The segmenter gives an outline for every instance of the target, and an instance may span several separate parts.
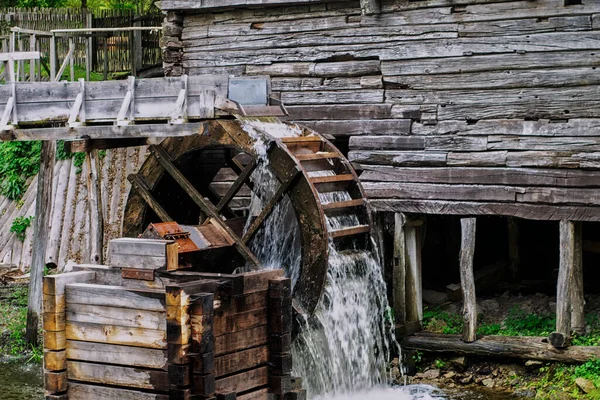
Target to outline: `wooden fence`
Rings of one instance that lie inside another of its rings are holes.
[[[101,10],[91,13],[80,9],[62,8],[51,9],[35,8],[30,9],[14,8],[0,8],[0,38],[4,35],[10,35],[10,28],[16,26],[26,29],[48,32],[57,29],[98,28],[113,28],[135,26],[145,27],[150,26],[160,26],[162,22],[162,16],[159,12],[139,17],[131,10]],[[92,41],[92,70],[98,72],[104,71],[104,62],[105,54],[108,61],[108,72],[120,72],[129,71],[132,65],[130,51],[135,40],[136,48],[141,49],[136,65],[144,67],[162,63],[162,55],[159,43],[161,31],[144,31],[137,35],[126,32],[118,32],[94,37]],[[86,65],[86,36],[80,35],[74,37],[75,50],[73,55],[75,65]],[[31,51],[30,35],[16,35],[13,51]],[[42,53],[44,60],[50,55],[50,37],[36,37],[36,49]],[[59,56],[67,54],[69,50],[69,36],[58,36],[56,40],[57,52]]]

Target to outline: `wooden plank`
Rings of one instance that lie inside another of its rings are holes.
[[[350,200],[346,201],[334,202],[325,204],[321,204],[324,211],[338,211],[342,209],[348,208],[359,207],[364,205],[365,203],[363,199],[357,199],[353,200]]]
[[[215,337],[215,355],[217,356],[232,353],[241,350],[266,344],[268,339],[268,335],[267,326],[266,325],[247,330]]]
[[[167,370],[167,357],[166,350],[107,344],[68,340],[66,350],[66,357],[70,360],[84,361],[97,363],[114,364],[125,366],[148,368]]]
[[[421,241],[420,228],[411,222],[414,218],[407,219],[405,222],[405,250],[406,274],[405,278],[406,288],[405,303],[406,313],[406,320],[407,324],[413,323],[417,325],[417,329],[421,330],[423,315],[422,286],[422,276]]]
[[[216,384],[216,392],[243,392],[268,384],[268,380],[269,376],[268,371],[268,367],[260,367],[255,369],[228,377],[227,378],[217,379]]]
[[[56,372],[44,371],[44,388],[48,394],[57,394],[65,392],[67,389],[67,373],[63,371],[64,372]]]
[[[125,326],[150,329],[157,329],[162,330],[166,329],[166,315],[165,311],[151,311],[129,308],[112,307],[93,305],[68,303],[66,309],[66,320],[76,322],[103,324]]]
[[[246,330],[267,324],[267,318],[268,312],[266,307],[261,309],[251,310],[246,312],[234,314],[227,316],[223,316],[218,313],[214,321],[213,328],[214,335],[218,336],[230,333]]]
[[[164,291],[147,289],[149,290],[132,289],[115,286],[111,286],[87,284],[68,284],[66,290],[66,298],[67,304],[82,304],[100,306],[129,308],[139,310],[163,312],[165,309]]]
[[[120,238],[111,240],[109,243],[110,252],[115,254],[132,255],[142,255],[162,257],[166,256],[166,246],[174,242],[170,240],[144,239],[140,238]]]
[[[362,120],[349,120],[315,120],[303,121],[302,124],[307,126],[318,132],[325,134],[331,134],[335,136],[377,135],[396,135],[409,134],[411,130],[411,119],[380,119],[372,120],[368,119]],[[344,102],[340,99],[339,104]],[[293,107],[290,116],[294,111]]]
[[[62,371],[66,369],[67,361],[66,351],[64,350],[54,351],[45,349],[43,355],[43,360],[44,370],[52,372],[58,372]]]
[[[473,262],[475,250],[475,242],[476,218],[463,218],[461,221],[461,240],[460,263],[460,267],[461,285],[463,294],[464,314],[464,318],[465,324],[462,339],[468,343],[476,340],[477,322],[477,308],[475,290],[475,284],[473,270]]]
[[[394,320],[396,324],[406,325],[406,251],[405,226],[406,216],[401,213],[394,213],[394,235],[393,258],[393,274],[392,295],[394,314]]]
[[[116,399],[125,400],[168,400],[170,396],[163,394],[158,394],[138,391],[121,388],[116,388],[103,386],[99,386],[74,382],[69,382],[69,399],[74,400],[87,400],[91,399],[100,400],[112,400]]]
[[[233,353],[215,358],[215,376],[218,377],[231,374],[265,364],[268,362],[268,346],[260,346],[253,348]]]
[[[291,118],[295,120],[311,120],[315,121],[326,120],[338,120],[336,119],[352,120],[387,119],[391,117],[392,104],[366,104],[362,105],[346,104],[337,104],[335,105],[316,105],[286,106]]]
[[[76,381],[99,384],[160,391],[168,391],[169,387],[168,375],[165,371],[126,367],[119,366],[89,363],[77,361],[69,361],[67,371],[69,378]]]
[[[507,186],[481,185],[454,185],[432,184],[405,183],[400,186],[396,183],[380,182],[364,182],[363,187],[368,197],[373,199],[382,198],[397,198],[421,200],[439,200],[443,199],[447,200],[486,201],[493,201],[516,202],[518,188]]]
[[[353,227],[334,230],[329,232],[329,236],[333,238],[340,238],[349,236],[354,235],[366,233],[370,232],[370,225],[360,225]]]
[[[246,75],[268,75],[274,77],[306,77],[310,76],[323,77],[357,77],[369,75],[380,75],[380,61],[376,60],[356,61],[351,61],[329,62],[307,63],[275,63],[267,65],[246,65]],[[340,21],[346,25],[346,17],[339,17]],[[321,23],[325,20],[321,18],[317,20],[317,24]],[[306,28],[306,25],[300,24],[297,28]],[[236,29],[236,34],[239,34],[239,27]],[[264,28],[259,31],[264,34]]]
[[[510,216],[534,220],[555,220],[568,219],[576,221],[600,222],[600,210],[596,207],[576,206],[559,206],[553,205],[518,203],[481,202],[469,201],[426,200],[394,199],[372,199],[369,204],[376,211],[385,211],[424,214],[451,215],[487,215]]]
[[[44,331],[43,334],[44,345],[44,349],[51,350],[62,350],[66,348],[66,334],[64,330],[62,331]]]
[[[575,187],[599,187],[600,172],[590,171],[568,169],[511,168],[491,168],[463,167],[445,168],[441,167],[435,168],[418,168],[369,165],[363,165],[360,180],[364,182],[378,182],[434,183],[445,184],[478,184],[501,185],[532,186]]]
[[[299,154],[295,155],[295,158],[299,161],[311,161],[315,160],[332,159],[336,159],[340,158],[339,154],[335,152],[317,152],[319,153],[309,154]]]
[[[581,335],[585,334],[586,330],[585,309],[584,284],[583,263],[583,237],[582,224],[579,222],[574,222],[574,236],[575,241],[574,246],[574,260],[572,280],[571,285],[571,330]]]
[[[140,195],[149,207],[155,212],[162,222],[169,222],[173,221],[173,220],[151,194],[148,186],[146,182],[141,177],[136,174],[132,174],[128,176],[128,180],[131,182],[132,186]]]
[[[273,397],[269,394],[269,390],[267,387],[266,389],[262,389],[251,392],[237,397],[237,400],[269,400]]]
[[[49,275],[44,277],[43,286],[43,294],[50,296],[61,296],[65,295],[67,285],[75,283],[90,282],[95,279],[95,273],[87,271],[78,271],[69,273],[54,275]]]
[[[90,342],[121,345],[161,349],[165,349],[167,344],[166,339],[166,330],[155,330],[149,329],[96,324],[75,322],[67,322],[66,327],[66,336],[67,340],[74,340]]]

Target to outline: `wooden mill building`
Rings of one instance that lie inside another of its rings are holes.
[[[600,219],[600,97],[600,3],[596,0],[364,0],[346,1],[282,0],[162,0],[161,7],[166,12],[163,43],[165,72],[169,76],[226,73],[235,76],[269,76],[272,96],[286,104],[290,118],[336,138],[336,144],[362,172],[360,177],[375,213],[395,213],[395,245],[386,252],[389,264],[393,264],[393,292],[397,323],[408,326],[422,320],[421,281],[442,287],[461,277],[467,306],[467,342],[474,339],[475,320],[472,264],[476,271],[500,259],[508,262],[510,279],[532,279],[532,275],[558,283],[558,332],[565,335],[572,328],[583,328],[583,272],[589,284],[599,279],[592,267],[597,263],[597,224]]]

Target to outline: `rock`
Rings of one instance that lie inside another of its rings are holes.
[[[556,302],[554,301],[549,301],[548,303],[548,307],[551,314],[556,314]]]
[[[438,379],[440,376],[440,370],[438,369],[432,369],[425,371],[423,374],[423,378],[426,379],[432,380],[433,379]]]
[[[398,367],[392,367],[390,371],[390,375],[393,380],[397,380],[400,376],[400,371]]]
[[[583,378],[580,377],[575,380],[575,384],[584,392],[587,394],[595,390],[595,388],[594,384],[590,380]]]
[[[398,366],[399,364],[399,358],[394,358],[391,363],[392,366]]]
[[[467,376],[461,380],[461,383],[466,384],[468,384],[472,382],[473,378],[473,376],[471,375],[469,375]]]
[[[543,364],[543,362],[535,360],[529,360],[525,362],[525,367],[529,368],[534,369],[541,367]]]
[[[439,292],[432,290],[423,290],[422,293],[422,298],[425,303],[433,305],[440,305],[448,301],[448,297],[447,297],[446,293]]]
[[[493,379],[489,378],[485,379],[482,382],[483,385],[489,388],[493,388],[494,387],[494,383]]]
[[[510,298],[511,294],[509,290],[505,291],[500,297],[500,298],[505,299],[506,299]]]
[[[516,389],[514,393],[516,396],[526,398],[533,398],[536,396],[536,392],[534,390],[530,389]]]
[[[453,371],[451,371],[444,374],[444,378],[449,379],[451,379],[455,377],[456,375],[457,374]]]
[[[481,307],[484,312],[494,312],[499,310],[500,308],[500,304],[494,299],[487,299],[482,301],[481,302]]]
[[[449,361],[452,366],[456,369],[460,371],[464,371],[467,367],[466,357],[458,357],[453,359],[452,359]]]

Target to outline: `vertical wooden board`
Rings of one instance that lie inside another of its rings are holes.
[[[221,393],[226,392],[242,392],[268,384],[269,380],[268,367],[261,367],[228,377],[216,380],[216,391]]]
[[[461,284],[463,293],[464,313],[465,324],[463,334],[463,341],[468,342],[472,342],[476,340],[477,321],[477,309],[475,289],[475,283],[473,269],[473,261],[475,249],[476,218],[465,218],[461,220],[461,240],[460,263],[460,268]]]
[[[571,305],[571,330],[580,334],[585,334],[586,326],[584,307],[585,303],[584,292],[584,282],[582,256],[583,250],[582,223],[580,222],[575,222],[574,262],[572,280]]]
[[[392,286],[395,323],[402,325],[406,324],[406,267],[405,230],[404,226],[405,222],[405,216],[401,213],[395,213],[394,216],[395,221],[394,228],[393,266],[393,286]]]
[[[405,243],[406,281],[406,293],[405,297],[406,303],[406,323],[422,321],[423,317],[422,294],[421,259],[420,244],[418,227],[412,225],[405,221]]]
[[[69,382],[69,400],[117,400],[169,400],[169,396],[165,394],[157,394],[127,389],[93,385],[73,382]]]
[[[90,363],[75,361],[69,361],[67,367],[67,372],[69,379],[82,382],[96,383],[109,386],[121,386],[133,388],[161,391],[168,391],[169,387],[168,373],[161,370],[144,369],[101,364]]]

